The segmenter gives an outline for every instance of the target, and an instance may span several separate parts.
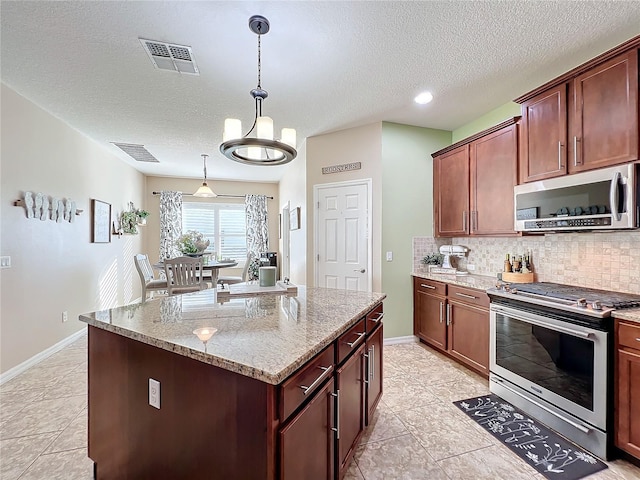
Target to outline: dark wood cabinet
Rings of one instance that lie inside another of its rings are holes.
[[[640,459],[640,325],[616,321],[616,356],[615,379],[615,443],[618,448]]]
[[[446,325],[444,320],[446,299],[446,284],[423,279],[418,277],[414,277],[414,333],[423,341],[445,351],[447,338]]]
[[[515,220],[513,195],[514,187],[517,183],[518,131],[518,124],[514,124],[487,135],[471,143],[470,148],[470,173],[471,177],[470,192],[470,235],[497,235],[514,234],[514,224]]]
[[[571,130],[569,150],[570,151],[568,169],[572,173],[629,162],[638,159],[638,50],[633,50],[601,64],[573,79],[569,123]]]
[[[434,158],[434,231],[436,237],[455,237],[471,235],[490,235],[495,236],[514,235],[514,214],[513,187],[517,184],[518,156],[518,126],[517,117],[464,140],[433,154]]]
[[[520,184],[634,161],[638,159],[639,150],[638,59],[639,36],[631,41],[603,54],[515,100],[522,105],[522,126],[520,138]]]
[[[449,237],[467,235],[469,231],[469,155],[469,145],[464,145],[434,158],[434,204],[435,232],[436,236]]]
[[[338,479],[343,477],[353,456],[356,447],[364,428],[364,400],[365,396],[364,381],[365,370],[364,365],[366,346],[364,342],[343,364],[337,368],[335,377],[337,400],[337,425]]]
[[[521,146],[519,159],[520,183],[530,182],[563,175],[567,173],[567,84],[565,83],[542,93],[534,97],[522,104],[522,123]]]
[[[489,299],[485,292],[477,290],[414,277],[414,334],[421,340],[484,376],[488,376],[489,370]]]
[[[375,410],[382,396],[383,388],[383,325],[381,323],[368,337],[366,343],[366,378],[365,383],[366,389],[366,398],[365,425],[369,425],[373,416]]]
[[[334,382],[332,378],[298,414],[293,417],[279,433],[280,455],[280,479],[285,480],[297,480],[303,478],[326,479],[328,480],[334,478],[334,442],[334,435]]]

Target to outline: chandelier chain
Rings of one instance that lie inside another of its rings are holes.
[[[261,36],[262,35],[258,34],[258,81],[257,88],[261,90]]]

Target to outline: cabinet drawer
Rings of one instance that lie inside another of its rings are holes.
[[[334,369],[333,365],[334,357],[334,346],[332,344],[311,360],[296,372],[283,383],[280,389],[280,418],[282,423],[307,399],[313,397],[313,393],[322,385],[325,380],[332,376]]]
[[[379,325],[382,320],[384,315],[383,312],[383,305],[379,304],[374,310],[367,314],[366,319],[366,332],[368,336],[375,328]]]
[[[445,296],[447,291],[447,284],[436,281],[426,279],[417,277],[414,277],[414,286],[416,290],[429,294]]]
[[[365,328],[365,318],[359,321],[345,333],[338,338],[337,343],[337,355],[336,364],[340,364],[344,360],[364,342],[366,333]]]
[[[618,342],[620,346],[624,346],[640,350],[640,324],[636,325],[625,323],[619,322],[618,338]]]
[[[481,307],[489,308],[489,297],[484,291],[451,285],[449,285],[448,299],[452,301],[456,301]]]

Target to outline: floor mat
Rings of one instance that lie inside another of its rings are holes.
[[[534,468],[548,479],[567,480],[577,480],[609,467],[593,455],[567,440],[494,394],[453,402],[460,409]]]

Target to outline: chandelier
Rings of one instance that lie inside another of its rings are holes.
[[[258,36],[258,78],[257,87],[249,92],[255,101],[255,115],[253,125],[243,137],[241,121],[237,119],[226,118],[224,126],[223,142],[220,146],[220,151],[228,158],[240,163],[254,165],[280,165],[288,163],[296,157],[296,129],[286,128],[282,129],[280,140],[275,140],[273,133],[273,120],[269,117],[262,114],[262,101],[267,98],[268,94],[261,86],[261,35],[268,33],[270,26],[269,21],[264,17],[256,15],[249,19],[249,29]],[[248,136],[255,131],[255,136]]]
[[[193,195],[197,197],[212,198],[218,196],[211,189],[207,184],[207,179],[206,160],[208,156],[207,154],[202,154],[203,160],[204,174],[203,183]]]

